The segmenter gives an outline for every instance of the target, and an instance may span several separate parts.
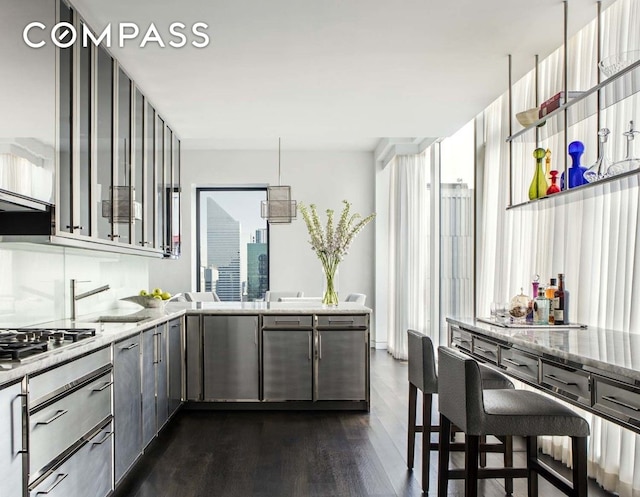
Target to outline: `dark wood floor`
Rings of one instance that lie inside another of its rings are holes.
[[[230,497],[249,496],[272,497],[422,496],[420,470],[408,471],[406,467],[406,437],[408,389],[406,363],[394,360],[384,351],[372,351],[371,370],[371,412],[180,411],[128,477],[117,493],[117,497]],[[504,489],[500,481],[487,480],[480,483],[479,494],[487,497],[503,497]],[[432,453],[432,465],[430,475],[431,495],[436,495],[437,453]],[[563,495],[540,479],[540,496],[553,497]],[[463,496],[465,491],[461,482],[451,482],[448,495]],[[589,496],[594,497],[609,496],[590,480]],[[525,480],[516,480],[514,496],[526,496]],[[420,469],[420,435],[418,435],[415,466]],[[515,465],[523,463],[523,453],[515,454]],[[463,464],[461,454],[455,454],[454,464]]]

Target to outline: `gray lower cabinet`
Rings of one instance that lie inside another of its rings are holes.
[[[265,401],[306,400],[312,400],[313,343],[313,330],[263,330],[263,388]]]
[[[203,316],[203,356],[204,386],[203,393],[205,401],[224,400],[234,400],[255,401],[259,400],[259,353],[258,316]]]
[[[115,478],[116,484],[133,464],[141,453],[142,445],[141,379],[140,356],[140,334],[134,336],[115,343],[114,348],[114,403],[115,425]]]
[[[22,477],[22,452],[23,447],[22,428],[23,411],[22,407],[21,384],[17,383],[0,389],[0,482],[3,497],[22,497],[23,486]]]
[[[341,330],[318,330],[318,343],[316,389],[316,400],[367,400],[366,375],[368,347],[366,330]]]
[[[95,433],[94,433],[82,447],[58,467],[46,478],[30,491],[30,497],[45,495],[49,497],[106,497],[113,489],[113,476],[111,463],[113,456],[113,446],[112,442],[113,426],[111,421]],[[3,480],[3,497],[5,496],[5,484]]]
[[[144,331],[142,335],[143,346],[142,351],[142,379],[143,383],[142,396],[142,420],[143,448],[152,440],[168,419],[167,338],[167,324],[162,324]]]
[[[181,319],[174,319],[169,322],[168,327],[168,352],[169,396],[169,416],[173,415],[180,406],[182,401],[182,379],[183,365],[182,342],[182,323]]]

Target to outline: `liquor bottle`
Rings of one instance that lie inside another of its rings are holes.
[[[533,319],[533,323],[537,325],[549,325],[549,312],[550,302],[545,296],[545,289],[541,286],[538,291],[538,295],[534,301],[533,307],[534,311]]]
[[[557,282],[556,278],[551,278],[550,283],[547,287],[545,291],[545,297],[550,301],[549,309],[549,313],[548,324],[553,325],[555,317],[554,312],[553,300],[555,297],[555,293],[557,289]]]
[[[534,309],[533,311],[534,302],[538,295],[539,281],[539,276],[536,274],[532,283],[532,296],[529,302],[528,307],[526,318],[526,323],[534,323]]]
[[[558,275],[558,288],[555,292],[553,299],[553,324],[560,324],[558,325],[567,324],[564,319],[566,308],[566,297],[564,287],[564,274],[560,273]]]

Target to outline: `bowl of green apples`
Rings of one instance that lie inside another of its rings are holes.
[[[138,295],[124,298],[121,300],[135,303],[145,308],[159,308],[163,307],[165,302],[171,298],[171,294],[162,290],[161,288],[154,288],[153,290],[149,291],[142,289]]]

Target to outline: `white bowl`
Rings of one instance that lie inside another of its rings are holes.
[[[539,119],[539,108],[533,108],[516,114],[516,118],[520,124],[524,127],[528,127],[529,126]]]
[[[161,299],[157,299],[153,297],[141,296],[132,296],[130,297],[122,298],[121,300],[135,303],[143,307],[148,308],[159,308],[163,307],[165,301]]]

